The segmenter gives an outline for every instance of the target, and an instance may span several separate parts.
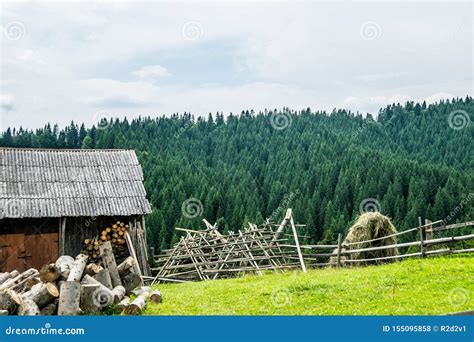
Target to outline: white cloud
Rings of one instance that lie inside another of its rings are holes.
[[[386,3],[336,2],[281,2],[173,3],[169,2],[111,3],[98,2],[73,4],[34,2],[2,5],[1,22],[21,22],[25,28],[25,35],[17,41],[1,39],[2,57],[0,61],[2,92],[15,98],[7,119],[9,125],[37,127],[48,121],[63,124],[72,121],[87,121],[96,111],[109,108],[118,115],[157,115],[188,111],[198,114],[220,111],[239,112],[243,109],[260,109],[287,106],[298,108],[330,109],[340,106],[363,112],[377,112],[379,107],[394,102],[422,99],[434,99],[472,94],[472,29],[469,15],[472,5],[467,3]],[[382,34],[370,42],[360,37],[360,25],[369,21],[379,24]],[[182,35],[187,23],[197,23],[204,33],[191,40]]]
[[[465,97],[462,95],[469,95],[467,94],[459,94],[456,96],[450,93],[439,92],[441,93],[436,93],[426,97],[424,100],[428,103],[433,103],[438,102],[441,100],[451,99],[456,97],[458,96]]]
[[[399,103],[403,103],[409,100],[411,96],[400,94],[388,96],[384,95],[365,97],[360,97],[350,96],[344,99],[343,103],[350,106],[353,105],[361,106],[370,105],[382,106],[385,104]]]
[[[2,112],[6,111],[5,112],[13,110],[14,108],[13,96],[9,95],[0,95],[0,107]]]
[[[155,81],[158,79],[169,76],[171,75],[167,69],[159,65],[148,65],[150,66],[145,66],[140,69],[133,72],[132,74],[146,80]]]
[[[142,82],[124,82],[111,79],[88,79],[82,80],[75,83],[76,88],[78,93],[82,94],[80,99],[82,103],[96,107],[134,107],[151,105],[156,102],[156,95],[159,91],[159,88],[150,83]]]
[[[428,104],[438,102],[441,100],[450,99],[456,96],[449,93],[435,93],[430,95],[421,97],[405,94],[383,95],[364,97],[350,96],[344,99],[342,103],[343,107],[352,109],[364,113],[369,112],[376,114],[380,108],[384,107],[391,104],[402,104],[402,105],[408,101],[415,101],[419,102],[426,101]]]

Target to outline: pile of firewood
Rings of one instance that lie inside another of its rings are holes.
[[[4,273],[0,273],[0,315],[61,315],[98,314],[104,311],[132,315],[140,314],[145,308],[148,301],[161,302],[162,298],[160,291],[152,291],[148,286],[143,286],[143,281],[135,259],[129,256],[117,266],[110,241],[101,243],[98,252],[100,263],[88,263],[89,257],[84,254],[79,254],[75,259],[70,256],[60,256],[55,263],[46,265],[39,270],[30,269],[22,273],[16,271]]]
[[[100,257],[99,249],[101,244],[107,241],[111,242],[116,259],[120,262],[124,260],[128,256],[126,243],[126,234],[129,229],[129,225],[122,222],[118,221],[110,227],[103,229],[99,236],[92,237],[83,241],[83,254],[88,255],[90,262],[97,262]]]

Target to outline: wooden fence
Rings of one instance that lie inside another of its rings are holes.
[[[441,220],[434,222],[426,220],[425,224],[421,224],[421,218],[419,219],[420,225],[416,227],[380,238],[349,243],[342,241],[342,236],[340,233],[338,239],[338,244],[330,245],[300,245],[301,248],[308,251],[332,250],[332,252],[321,253],[305,254],[306,258],[323,257],[335,258],[335,262],[318,263],[316,266],[336,266],[341,267],[346,265],[382,262],[390,260],[395,260],[412,257],[417,257],[424,258],[430,256],[448,254],[457,254],[474,252],[474,248],[451,249],[446,246],[451,243],[474,239],[474,234],[457,235],[434,238],[435,234],[442,232],[444,233],[474,226],[474,221],[469,221],[447,225]],[[420,249],[416,252],[404,253],[397,255],[363,259],[350,259],[352,254],[383,250],[397,248],[398,250],[413,247]],[[415,241],[407,242],[381,246],[364,248],[356,248],[358,246],[379,241],[390,238],[403,236],[415,232],[420,237]],[[432,247],[444,245],[444,248],[437,249],[433,250]]]
[[[253,224],[239,232],[222,235],[215,226],[204,220],[207,228],[203,230],[193,230],[178,228],[184,235],[174,247],[163,251],[161,255],[152,258],[160,266],[153,269],[155,276],[152,282],[180,282],[200,280],[209,280],[230,277],[250,272],[261,275],[265,270],[281,271],[291,268],[301,268],[304,273],[307,267],[339,267],[379,263],[411,257],[425,258],[433,255],[466,253],[474,252],[474,248],[466,248],[454,249],[447,246],[453,243],[474,239],[473,229],[474,221],[446,225],[442,220],[434,222],[427,220],[422,224],[419,217],[419,226],[387,236],[370,240],[354,242],[345,242],[339,233],[337,244],[315,245],[300,244],[301,237],[297,233],[297,227],[305,226],[294,223],[291,209],[288,209],[284,219],[281,224],[273,225],[268,222],[258,227]],[[403,252],[396,255],[363,259],[355,258],[354,254],[379,251],[396,248]],[[383,240],[411,235],[419,236],[416,240],[388,245],[375,246]],[[450,234],[467,227],[471,234],[459,235]],[[372,247],[358,248],[368,243]],[[443,246],[443,248],[433,249],[437,246]],[[285,231],[289,228],[290,232]]]

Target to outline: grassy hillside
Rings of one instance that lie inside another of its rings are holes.
[[[434,315],[474,309],[474,255],[468,256],[444,257],[421,260],[415,259],[386,265],[347,269],[329,269],[311,270],[306,274],[296,271],[283,274],[270,274],[260,277],[256,276],[196,283],[159,285],[155,286],[163,292],[164,302],[160,304],[150,304],[146,313],[150,315],[402,315],[423,314]]]

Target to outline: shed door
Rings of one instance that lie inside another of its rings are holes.
[[[13,270],[17,270],[20,272],[26,271],[24,260],[22,253],[25,249],[24,242],[24,233],[19,233],[17,234],[4,234],[0,235],[0,272],[8,272]]]
[[[25,233],[0,235],[0,272],[16,270],[22,272],[30,268],[40,269],[43,265],[54,262],[58,257],[59,252],[58,243],[58,232],[48,233],[26,234]]]
[[[27,269],[30,268],[34,268],[39,269],[46,264],[53,263],[56,261],[59,256],[58,239],[58,232],[50,232],[52,233],[30,234],[25,234],[25,250],[29,256],[25,263]]]

